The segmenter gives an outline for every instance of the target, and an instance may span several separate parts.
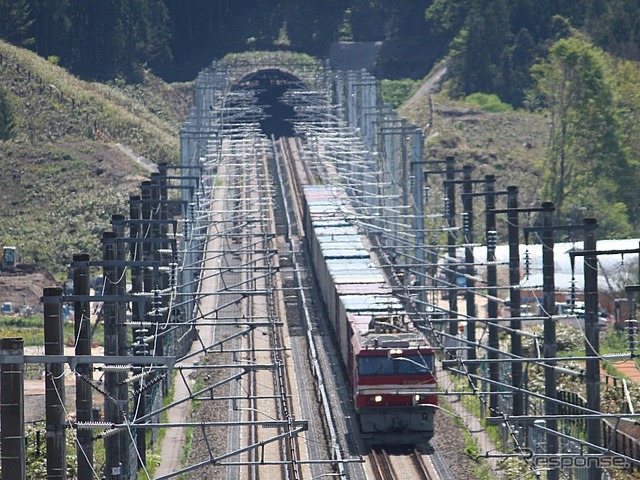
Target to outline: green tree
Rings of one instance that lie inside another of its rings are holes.
[[[7,41],[19,46],[26,47],[34,43],[34,39],[32,29],[34,21],[32,15],[31,6],[29,0],[0,0],[0,32],[0,36]]]
[[[492,93],[498,93],[504,77],[502,65],[505,59],[505,53],[509,47],[511,39],[509,28],[509,11],[505,0],[481,0],[476,2],[467,19],[467,29],[468,33],[460,60],[462,64],[462,90],[465,95],[477,92]]]
[[[503,82],[501,90],[505,101],[515,106],[521,106],[524,102],[526,93],[530,90],[532,82],[531,80],[530,69],[535,59],[535,44],[533,39],[527,29],[522,29],[518,34],[512,48],[505,50],[505,54],[503,58]]]
[[[640,4],[635,0],[591,0],[588,12],[587,24],[589,33],[595,43],[610,52],[625,58],[636,59],[640,58],[640,26],[637,20],[640,14]]]
[[[425,17],[435,31],[441,33],[447,33],[453,37],[458,34],[463,26],[469,11],[468,0],[434,0],[425,13]]]
[[[141,79],[141,67],[149,65],[161,67],[171,60],[169,22],[167,9],[163,2],[150,2],[146,0],[130,0],[122,5],[122,12],[117,22],[117,31],[121,34],[122,40],[115,45],[122,48],[116,68],[118,73],[128,79],[136,81]]]
[[[616,100],[620,125],[620,141],[629,163],[629,167],[623,180],[626,185],[637,185],[640,180],[640,138],[637,134],[640,129],[640,63],[629,61],[616,62],[613,78],[615,82]],[[631,221],[636,229],[640,224],[640,194],[636,188],[629,188],[627,192],[629,209]]]
[[[619,129],[614,102],[614,90],[604,52],[577,38],[568,38],[557,41],[550,50],[547,59],[532,68],[539,94],[548,109],[550,117],[550,141],[544,165],[545,195],[556,204],[556,212],[563,223],[567,218],[574,222],[586,214],[584,210],[578,211],[574,207],[587,208],[587,213],[602,219],[605,210],[611,211],[609,205],[624,199],[625,186],[617,183],[626,176],[627,166],[626,157],[619,141]],[[610,230],[627,231],[625,226],[615,229],[611,225]],[[616,218],[620,218],[619,207],[616,212]]]
[[[70,45],[70,36],[72,32],[72,28],[69,7],[69,0],[58,0],[54,1],[46,0],[34,0],[32,3],[34,23],[35,41],[34,50],[41,56],[45,58],[54,55],[63,58],[67,57],[71,54]]]
[[[170,21],[167,8],[164,0],[157,1],[139,0],[67,0],[69,4],[70,20],[73,26],[71,41],[73,49],[67,59],[63,58],[63,64],[70,66],[73,71],[85,77],[103,80],[122,77],[128,80],[136,81],[140,79],[141,68],[147,66],[161,67],[171,60],[170,39]]]
[[[112,57],[117,51],[105,49],[104,45],[111,34],[109,26],[112,22],[115,9],[110,4],[107,8],[101,7],[101,0],[69,0],[71,16],[71,20],[73,27],[72,41],[73,49],[66,64],[71,66],[74,72],[86,78],[105,78],[105,72],[111,70]]]

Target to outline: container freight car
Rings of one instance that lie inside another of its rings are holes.
[[[433,350],[428,346],[422,334],[414,328],[401,301],[394,294],[369,246],[368,238],[358,229],[358,216],[341,186],[308,186],[303,188],[303,202],[305,234],[318,284],[343,361],[348,370],[350,386],[363,438],[370,444],[414,444],[426,442],[433,436],[433,423],[437,400]]]

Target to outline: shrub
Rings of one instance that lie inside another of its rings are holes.
[[[420,84],[420,82],[409,79],[405,79],[401,80],[382,80],[382,94],[383,102],[389,104],[392,108],[396,109],[409,99],[417,90]]]
[[[485,112],[496,113],[504,113],[513,111],[513,107],[506,103],[502,102],[498,96],[494,94],[476,93],[466,96],[465,101],[478,107]]]

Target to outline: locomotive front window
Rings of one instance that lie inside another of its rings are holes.
[[[359,374],[363,376],[372,375],[396,375],[401,374],[405,375],[420,374],[428,374],[433,372],[433,356],[409,355],[405,356],[391,358],[384,356],[362,356],[358,357]]]
[[[390,358],[379,356],[361,356],[358,360],[359,371],[360,375],[392,375],[395,373],[394,368],[394,362],[389,359]]]
[[[398,374],[424,374],[433,372],[433,357],[429,356],[411,355],[409,356],[399,357],[392,361],[396,364]]]

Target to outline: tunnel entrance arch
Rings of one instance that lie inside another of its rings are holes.
[[[294,122],[295,112],[293,107],[283,102],[282,97],[288,90],[299,90],[306,89],[305,84],[295,75],[277,68],[257,70],[245,76],[234,85],[233,90],[253,90],[256,94],[259,107],[263,109],[265,116],[259,121],[262,132],[269,137],[273,136],[277,138],[295,135]]]

